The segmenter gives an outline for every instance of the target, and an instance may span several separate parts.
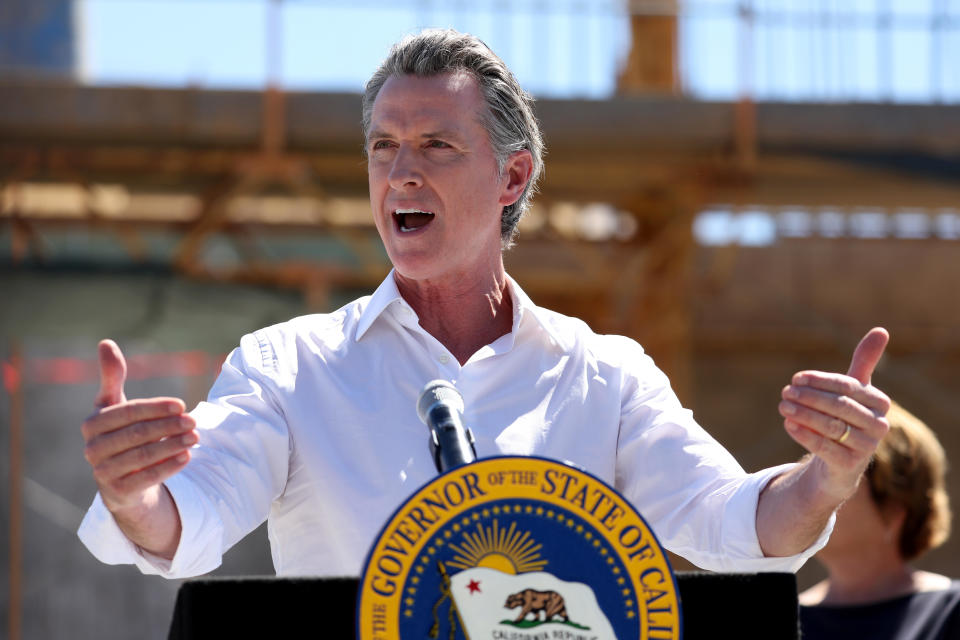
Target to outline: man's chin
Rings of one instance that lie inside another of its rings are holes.
[[[443,275],[443,269],[438,263],[436,256],[428,252],[416,253],[404,252],[400,255],[390,256],[396,275],[400,278],[411,281],[419,281],[435,279]]]

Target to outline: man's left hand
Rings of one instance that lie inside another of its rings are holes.
[[[885,417],[890,405],[889,397],[871,384],[871,376],[883,353],[889,339],[889,333],[884,328],[874,328],[865,335],[855,350],[847,374],[803,371],[794,374],[790,385],[783,388],[779,412],[784,418],[784,427],[792,438],[820,460],[820,490],[842,501],[853,493],[879,442],[889,430]]]

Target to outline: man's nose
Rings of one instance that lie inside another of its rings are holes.
[[[388,178],[391,188],[399,190],[400,189],[423,186],[423,178],[419,161],[415,150],[402,146],[396,151]]]

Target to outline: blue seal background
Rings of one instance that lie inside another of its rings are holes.
[[[638,595],[634,592],[631,579],[616,550],[594,526],[567,509],[541,501],[507,498],[488,502],[467,510],[445,524],[423,547],[423,551],[412,564],[404,588],[399,626],[402,638],[426,638],[433,620],[432,608],[441,596],[441,577],[437,569],[437,561],[450,562],[457,554],[451,546],[462,544],[464,531],[474,533],[478,524],[489,528],[496,517],[502,532],[515,522],[517,531],[530,533],[530,537],[542,546],[538,553],[548,563],[541,569],[563,580],[588,584],[592,588],[601,607],[618,638],[637,638],[640,632],[640,613]],[[453,603],[448,598],[437,611],[440,624],[438,638],[449,639],[449,608]],[[503,608],[497,620],[514,619],[519,612],[515,609]],[[509,513],[492,514],[491,508],[505,505],[512,507]],[[458,621],[456,639],[465,640]],[[451,577],[461,569],[448,566],[447,571]],[[419,584],[413,585],[409,578],[415,575],[420,577]],[[514,505],[525,507],[519,514],[512,510]],[[416,586],[416,593],[411,596],[408,590],[412,586]],[[548,509],[554,511],[553,519],[546,515]],[[526,505],[533,507],[533,513],[526,513]],[[537,508],[543,508],[543,515],[536,515]],[[415,572],[416,566],[423,566],[423,572]],[[459,531],[452,530],[455,523],[460,525]],[[468,518],[470,523],[464,527],[463,518]],[[448,538],[443,533],[449,530],[453,535]],[[426,551],[431,547],[435,549],[434,555]],[[558,525],[558,514],[565,520]],[[595,539],[600,541],[600,547],[594,545]],[[404,615],[407,610],[412,611],[412,616]],[[491,512],[487,517],[481,514],[485,511]],[[584,532],[591,532],[588,540]],[[578,525],[582,527],[582,532],[577,532]],[[412,607],[407,604],[412,596]],[[633,617],[626,617],[631,610]],[[617,583],[622,576],[623,584]],[[613,558],[612,564],[606,558]]]

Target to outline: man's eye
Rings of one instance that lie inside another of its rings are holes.
[[[449,148],[450,146],[449,144],[441,140],[432,140],[427,143],[427,147],[434,148]]]
[[[371,149],[376,151],[377,150],[387,149],[390,145],[390,141],[380,140],[381,141],[376,141],[371,145]]]

